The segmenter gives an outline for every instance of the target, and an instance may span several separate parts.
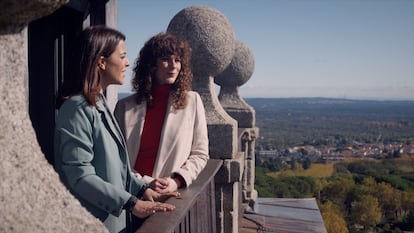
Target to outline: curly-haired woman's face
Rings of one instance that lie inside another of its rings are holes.
[[[180,72],[181,68],[181,58],[175,55],[169,55],[171,56],[166,56],[158,58],[156,63],[155,80],[158,84],[173,84],[176,80]]]

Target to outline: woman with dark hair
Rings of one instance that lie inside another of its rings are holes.
[[[204,108],[199,94],[191,90],[192,73],[190,67],[191,49],[186,41],[167,33],[159,33],[148,40],[140,52],[134,68],[134,75],[132,83],[135,94],[119,101],[115,109],[115,115],[124,134],[134,171],[157,191],[162,193],[174,191],[180,188],[189,186],[205,166],[208,159],[208,144],[207,127]]]
[[[169,197],[178,195],[178,193],[161,194],[147,188],[143,181],[132,175],[124,139],[117,123],[107,104],[103,93],[109,84],[123,84],[126,68],[130,65],[126,56],[125,36],[116,30],[101,26],[95,26],[85,29],[81,34],[79,44],[80,52],[76,66],[80,74],[72,80],[72,85],[65,86],[60,99],[64,102],[60,106],[55,128],[55,167],[62,181],[87,210],[103,222],[110,232],[128,232],[130,213],[140,218],[144,218],[158,211],[169,211],[175,208],[171,205],[154,201],[162,201]],[[140,200],[144,198],[150,201]]]

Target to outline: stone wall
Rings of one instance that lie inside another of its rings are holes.
[[[91,215],[80,204],[68,191],[60,181],[52,166],[46,160],[37,142],[36,136],[28,114],[27,75],[28,60],[27,55],[27,26],[30,21],[49,14],[67,2],[55,0],[2,0],[0,4],[0,118],[0,153],[1,157],[0,166],[0,232],[16,233],[27,232],[108,232],[103,224],[97,219]]]

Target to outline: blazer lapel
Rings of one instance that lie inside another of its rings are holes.
[[[113,115],[110,111],[108,107],[104,96],[102,96],[98,99],[97,104],[97,110],[101,113],[102,119],[103,122],[106,127],[112,136],[118,143],[123,150],[125,152],[119,154],[121,159],[127,166],[127,168],[126,173],[121,173],[123,181],[125,181],[125,190],[129,191],[131,187],[131,168],[130,161],[128,161],[128,154],[125,140],[121,131]]]
[[[98,100],[96,104],[97,104],[97,110],[101,113],[102,119],[104,123],[108,130],[112,135],[125,150],[126,147],[125,142],[120,129],[119,128],[115,120],[106,104],[105,100],[103,96],[101,96]]]
[[[142,132],[143,128],[143,124],[145,119],[146,105],[147,104],[142,104],[138,105],[133,101],[128,101],[125,106],[126,110],[124,113],[125,115],[123,116],[125,121],[125,136],[126,138],[130,138],[130,137],[133,132],[133,131],[138,130],[138,132]],[[137,123],[142,123],[140,124]]]
[[[145,119],[146,107],[146,103],[142,103],[139,105],[136,104],[135,99],[132,98],[125,102],[124,110],[121,114],[121,118],[123,122],[123,126],[124,134],[127,145],[130,162],[132,166],[134,166],[138,151],[139,150],[141,134],[142,132]]]

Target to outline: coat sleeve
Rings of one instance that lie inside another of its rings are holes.
[[[131,195],[124,189],[104,180],[96,174],[96,166],[108,166],[102,162],[99,164],[92,164],[95,155],[94,153],[93,128],[91,122],[96,120],[92,110],[88,111],[83,111],[86,109],[72,108],[61,110],[57,123],[55,147],[56,151],[55,154],[57,162],[57,169],[64,178],[70,190],[83,199],[94,206],[111,214],[117,216],[121,214],[123,206]]]
[[[187,187],[196,179],[198,175],[204,168],[209,158],[209,146],[207,124],[206,120],[205,111],[202,101],[198,93],[194,92],[195,96],[195,107],[196,109],[194,125],[193,142],[192,142],[190,155],[189,155],[187,160],[179,170],[175,172],[181,176],[184,180]]]

